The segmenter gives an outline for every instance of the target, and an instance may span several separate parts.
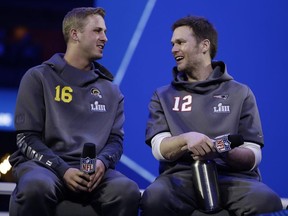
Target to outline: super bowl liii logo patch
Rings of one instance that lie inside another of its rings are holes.
[[[91,174],[95,172],[96,158],[90,159],[92,158],[87,157],[85,158],[81,158],[81,169],[80,167],[81,171],[82,171],[86,173],[91,173]]]

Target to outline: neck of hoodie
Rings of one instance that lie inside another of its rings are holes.
[[[206,74],[201,77],[207,77],[206,79],[202,78],[202,80],[196,80],[191,82],[188,78],[187,74],[183,72],[179,72],[175,66],[173,69],[173,78],[174,78],[171,84],[176,87],[179,88],[185,89],[186,91],[198,93],[205,93],[215,89],[216,88],[223,82],[225,82],[233,79],[233,77],[229,75],[227,71],[226,66],[224,63],[219,61],[220,62],[212,62],[211,66],[213,70],[210,74]]]

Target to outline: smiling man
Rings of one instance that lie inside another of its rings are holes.
[[[178,20],[172,25],[173,34],[171,39],[172,47],[172,52],[177,64],[173,69],[173,79],[171,84],[157,89],[153,95],[149,105],[149,116],[146,131],[146,143],[151,146],[153,155],[160,163],[159,169],[160,175],[145,191],[141,200],[141,216],[156,216],[161,215],[178,216],[203,215],[198,210],[205,212],[210,209],[201,209],[194,185],[191,166],[196,160],[213,160],[217,164],[218,178],[221,202],[221,208],[236,216],[253,215],[281,210],[282,206],[279,196],[261,181],[258,171],[258,167],[261,160],[261,149],[264,145],[261,123],[255,98],[250,88],[236,81],[229,75],[225,64],[220,61],[213,61],[217,51],[217,32],[211,23],[203,17],[189,16]],[[229,134],[242,137],[244,142],[233,143],[224,142]],[[225,215],[223,210],[219,215]],[[224,145],[216,145],[217,142]]]
[[[17,99],[15,115],[15,125],[17,132],[17,143],[18,149],[10,158],[17,184],[12,196],[10,208],[10,216],[18,215],[33,216],[45,215],[54,216],[57,204],[64,200],[70,200],[87,205],[91,205],[95,211],[104,216],[118,215],[125,216],[136,216],[138,212],[138,205],[140,197],[139,189],[137,184],[119,172],[115,170],[115,165],[119,161],[123,151],[124,98],[118,87],[112,83],[113,78],[112,73],[95,61],[102,58],[105,45],[107,41],[104,9],[87,7],[83,8],[75,8],[66,15],[63,21],[63,33],[67,46],[65,54],[58,53],[40,65],[29,69],[22,78]],[[97,155],[95,172],[90,175],[80,170],[80,160],[83,147],[86,143],[95,144]]]

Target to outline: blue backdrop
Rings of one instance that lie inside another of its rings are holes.
[[[143,1],[127,0],[119,1],[97,0],[96,5],[106,8],[106,24],[108,28],[108,42],[104,52],[104,58],[100,61],[111,70],[116,77],[115,82],[119,84],[125,96],[126,122],[125,129],[126,133],[124,155],[119,166],[126,174],[137,181],[143,189],[158,175],[158,163],[153,157],[149,148],[145,143],[145,126],[148,114],[147,107],[151,96],[156,87],[164,85],[171,81],[171,68],[176,64],[171,54],[171,25],[178,18],[190,14],[205,16],[215,25],[219,34],[219,47],[216,59],[222,60],[227,64],[229,73],[237,80],[250,86],[256,96],[262,120],[265,140],[265,144],[261,166],[263,181],[283,197],[288,197],[288,191],[287,184],[288,180],[287,157],[288,148],[286,135],[288,115],[286,109],[287,92],[286,87],[287,74],[286,67],[288,45],[287,42],[288,0],[245,0],[233,1],[227,0],[213,1],[203,0],[199,1],[187,0],[151,0]]]
[[[263,181],[273,189],[282,197],[288,197],[288,191],[287,184],[288,180],[287,167],[288,148],[286,135],[288,116],[286,109],[287,92],[286,87],[287,73],[284,67],[288,58],[287,52],[288,48],[287,40],[288,0],[225,0],[213,1],[203,0],[199,1],[193,0],[124,0],[120,1],[98,0],[94,4],[104,7],[107,13],[106,19],[108,42],[104,52],[104,57],[100,62],[110,69],[115,76],[115,82],[119,85],[125,97],[125,112],[126,116],[125,131],[125,149],[118,168],[138,183],[144,189],[158,174],[158,163],[153,157],[150,149],[145,143],[145,129],[148,112],[147,106],[154,90],[158,87],[170,83],[172,77],[171,70],[175,63],[171,53],[171,26],[174,21],[181,17],[191,14],[207,17],[217,28],[219,35],[219,47],[216,59],[222,60],[227,64],[229,73],[237,80],[250,86],[256,96],[262,121],[265,141],[261,166]],[[13,130],[13,115],[17,89],[0,89],[0,130]],[[6,71],[0,71],[3,79]]]

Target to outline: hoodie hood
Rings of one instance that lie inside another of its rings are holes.
[[[104,79],[106,79],[110,81],[113,81],[113,76],[105,67],[100,64],[96,62],[93,62],[91,71],[86,71],[80,70],[68,64],[67,63],[64,59],[64,54],[60,53],[58,53],[53,55],[50,59],[42,63],[47,65],[50,67],[61,76],[64,80],[68,80],[72,83],[78,86],[83,86],[87,84],[88,83],[93,82],[100,77]]]
[[[226,66],[223,62],[219,61],[218,62],[214,61],[216,62],[212,62],[212,65],[213,71],[207,79],[207,80],[196,82],[188,82],[187,79],[186,74],[177,70],[177,67],[174,67],[172,73],[173,71],[173,78],[172,85],[178,88],[182,88],[190,92],[201,93],[205,93],[215,89],[223,82],[230,81],[228,80],[233,80],[233,77],[228,74]]]

